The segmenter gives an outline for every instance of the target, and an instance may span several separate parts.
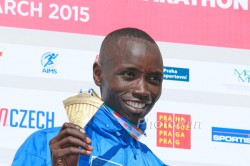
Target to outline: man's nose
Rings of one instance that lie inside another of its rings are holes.
[[[133,96],[143,101],[144,102],[149,102],[151,101],[151,97],[147,81],[146,80],[143,76],[142,78],[139,78],[137,82],[136,80],[134,87],[133,88]]]

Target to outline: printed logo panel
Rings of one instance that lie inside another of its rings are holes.
[[[164,70],[164,80],[180,81],[189,82],[189,69],[184,68],[168,67],[164,67],[163,72]]]
[[[166,147],[173,148],[173,140],[174,136],[173,129],[174,128],[173,123],[173,118],[174,120],[173,114],[169,113],[159,113],[158,111],[157,116],[157,123],[158,121],[157,130],[157,146],[160,147]]]
[[[191,149],[191,115],[180,114],[176,114],[159,112],[157,114],[157,146],[160,147],[174,148],[187,149]]]
[[[43,68],[42,72],[45,73],[57,74],[57,71],[56,66],[58,54],[50,52],[48,52],[44,54],[41,59],[41,64],[43,67]]]
[[[246,70],[234,69],[234,75],[236,76],[239,83],[250,83],[250,69],[248,70]]]
[[[250,144],[250,130],[236,129],[228,128],[212,127],[212,141],[217,142],[231,143],[242,144]]]
[[[0,126],[7,127],[20,128],[39,129],[49,128],[54,127],[55,119],[55,114],[56,113],[52,112],[37,110],[19,109],[11,108],[12,109],[6,108],[0,108]]]

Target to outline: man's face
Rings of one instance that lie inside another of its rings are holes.
[[[105,60],[101,67],[102,77],[101,87],[102,91],[102,98],[105,104],[133,123],[138,123],[138,120],[145,117],[149,112],[152,108],[155,103],[159,98],[161,94],[163,74],[163,64],[160,51],[156,45],[146,40],[133,37],[124,36],[120,38],[115,42],[109,45],[108,50],[109,55],[105,55]]]

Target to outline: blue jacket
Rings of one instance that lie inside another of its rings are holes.
[[[85,128],[87,136],[92,139],[92,145],[94,149],[91,156],[80,155],[79,162],[79,166],[83,165],[102,166],[112,166],[119,165],[128,166],[128,165],[135,166],[166,166],[157,156],[153,154],[151,150],[144,144],[132,138],[127,132],[117,121],[110,112],[106,111],[102,106]],[[29,136],[27,139],[18,150],[15,156],[13,161],[12,166],[23,166],[21,165],[30,166],[40,166],[51,165],[51,156],[50,152],[49,141],[57,135],[60,130],[60,126],[56,128],[51,128],[38,131]],[[146,123],[144,126],[140,127],[141,129],[145,128]]]

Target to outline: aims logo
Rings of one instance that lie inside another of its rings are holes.
[[[50,52],[46,52],[48,53],[43,54],[41,60],[41,64],[43,68],[42,72],[44,73],[51,74],[57,74],[57,70],[56,67],[58,54]]]

